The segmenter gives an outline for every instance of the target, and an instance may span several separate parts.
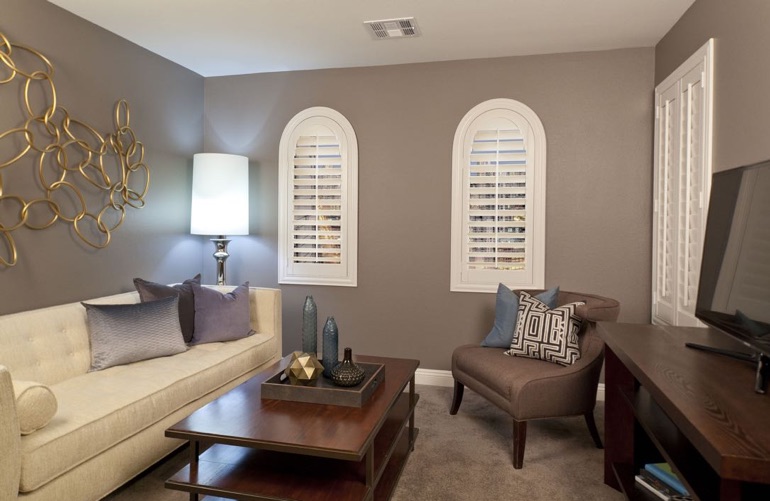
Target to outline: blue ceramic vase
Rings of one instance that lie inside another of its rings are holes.
[[[323,329],[323,345],[322,364],[324,368],[323,375],[329,379],[331,376],[331,372],[338,363],[338,328],[333,316],[327,317],[327,319]]]
[[[303,311],[302,338],[302,352],[315,355],[317,354],[317,307],[312,296],[307,296],[304,304]]]

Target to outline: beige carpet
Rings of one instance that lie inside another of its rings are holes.
[[[511,460],[511,420],[507,415],[471,391],[466,389],[463,403],[457,415],[451,417],[448,412],[452,396],[452,388],[417,386],[421,397],[418,405],[416,422],[420,430],[415,450],[409,459],[392,500],[397,501],[429,500],[442,501],[524,500],[539,501],[569,500],[618,501],[625,499],[620,493],[603,484],[603,451],[595,447],[582,417],[529,422],[523,469],[514,471]],[[186,450],[170,457],[107,498],[111,501],[185,501],[190,497],[186,493],[164,489],[163,482],[186,463]],[[603,429],[603,408],[600,402],[595,413],[600,433]]]

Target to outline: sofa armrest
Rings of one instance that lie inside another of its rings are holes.
[[[0,452],[0,499],[7,500],[13,500],[17,498],[19,486],[21,465],[21,441],[19,425],[16,409],[14,390],[10,373],[5,366],[0,365]]]
[[[282,358],[282,298],[280,289],[264,288],[258,288],[252,287],[250,291],[251,298],[251,315],[252,327],[256,332],[263,333],[271,333],[275,336],[276,350],[276,359]]]

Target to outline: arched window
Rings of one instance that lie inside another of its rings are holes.
[[[357,286],[357,141],[353,128],[344,116],[331,108],[313,107],[298,113],[285,127],[279,147],[279,283],[353,286]]]
[[[512,288],[540,288],[544,287],[546,144],[545,132],[539,117],[526,105],[512,99],[493,99],[479,104],[467,113],[456,130],[453,149],[451,268],[450,291],[495,292],[501,282]]]

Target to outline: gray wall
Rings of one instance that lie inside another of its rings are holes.
[[[655,48],[655,80],[658,84],[710,38],[715,38],[714,170],[719,171],[765,160],[770,158],[770,78],[770,30],[767,25],[770,18],[770,2],[759,0],[747,0],[726,2],[722,0],[697,0]]]
[[[70,113],[104,133],[113,130],[113,106],[122,97],[130,103],[131,125],[146,148],[146,162],[151,168],[151,183],[146,207],[140,210],[129,210],[123,226],[113,233],[111,243],[106,249],[97,251],[80,242],[68,225],[58,224],[41,232],[22,228],[13,232],[19,252],[18,266],[0,270],[0,314],[120,292],[133,289],[132,278],[138,276],[162,282],[180,281],[200,270],[203,239],[189,236],[189,209],[192,155],[202,149],[204,78],[41,0],[1,0],[0,30],[10,41],[38,49],[51,60],[55,69],[54,79],[59,101]],[[38,190],[34,185],[33,157],[28,157],[3,171],[5,195]],[[0,85],[0,132],[24,123],[18,85]],[[5,142],[0,145],[0,158],[9,158],[6,154],[9,144]],[[10,204],[0,210],[0,218],[8,216]],[[7,78],[8,72],[0,72],[0,78]]]
[[[300,347],[301,308],[306,294],[313,294],[319,308],[319,322],[334,314],[340,329],[341,344],[361,353],[419,358],[424,368],[449,369],[452,348],[463,343],[478,342],[492,326],[495,294],[449,292],[451,177],[452,140],[459,121],[470,108],[487,99],[503,97],[517,99],[535,110],[544,124],[548,144],[546,285],[609,296],[622,301],[621,321],[648,322],[650,311],[650,286],[653,48],[363,68],[249,75],[205,79],[204,151],[244,154],[252,160],[252,235],[233,239],[228,274],[230,284],[249,280],[256,285],[277,286],[277,216],[278,146],[284,126],[298,112],[310,106],[328,106],[344,114],[355,129],[359,144],[359,287],[283,286],[284,353]],[[203,278],[209,283],[214,277],[212,259]]]

